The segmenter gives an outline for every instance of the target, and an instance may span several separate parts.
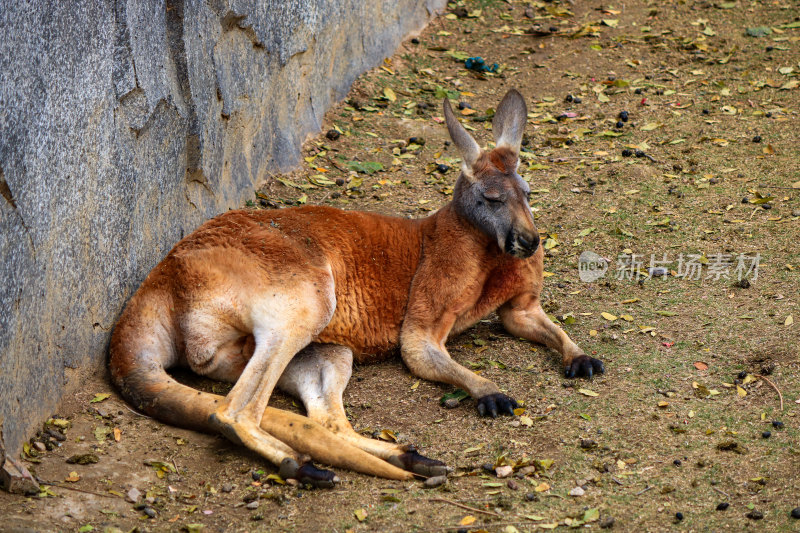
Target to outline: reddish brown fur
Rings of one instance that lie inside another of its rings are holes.
[[[350,354],[359,362],[384,357],[400,343],[404,361],[415,375],[460,386],[483,404],[510,412],[513,401],[501,393],[496,385],[453,362],[445,348],[446,339],[496,309],[510,333],[547,344],[561,353],[566,367],[589,360],[542,312],[538,299],[542,287],[543,253],[525,195],[529,188],[516,173],[518,145],[526,114],[523,98],[512,90],[500,104],[494,122],[503,133],[498,148],[485,154],[456,121],[448,105],[444,109],[452,139],[474,164],[456,185],[454,201],[425,219],[411,220],[323,207],[308,207],[263,211],[231,211],[209,221],[178,243],[146,279],[126,307],[112,335],[109,358],[112,377],[127,399],[153,416],[172,424],[220,432],[254,449],[277,464],[300,459],[293,450],[306,450],[320,460],[391,478],[404,479],[411,475],[397,467],[421,461],[397,446],[363,439],[351,429],[341,404],[341,393],[349,377]],[[196,391],[174,381],[163,370],[174,365],[186,365],[199,373],[237,383],[226,398]],[[297,415],[267,408],[267,402],[278,380],[301,396],[316,424],[300,430]],[[476,216],[489,225],[496,223],[505,230],[478,229]]]

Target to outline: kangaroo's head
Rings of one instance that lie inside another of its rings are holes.
[[[517,258],[526,258],[532,256],[538,248],[540,240],[528,202],[530,188],[517,172],[522,135],[527,118],[527,109],[522,95],[512,88],[505,96],[499,105],[492,121],[492,125],[496,148],[488,152],[482,151],[477,143],[458,121],[447,99],[444,100],[444,113],[450,136],[462,155],[462,172],[455,185],[453,205],[458,213],[491,238],[495,239],[501,250]]]

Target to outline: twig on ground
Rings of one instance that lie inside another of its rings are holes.
[[[454,501],[443,498],[433,498],[428,501],[435,502],[440,502],[450,504],[461,508],[467,510],[478,513],[499,517],[502,516],[497,513],[483,510],[465,505],[459,503]]]
[[[762,375],[756,374],[757,377],[765,381],[766,382],[778,393],[780,402],[780,410],[783,411],[784,407],[784,402],[783,397],[781,392],[775,384],[770,380],[764,376]]]
[[[731,498],[729,494],[724,491],[713,486],[711,488],[715,491],[725,496],[729,499]]]
[[[634,494],[636,496],[640,495],[652,489],[654,487],[650,486],[647,486],[642,490]]]
[[[152,418],[147,415],[141,413],[129,407],[126,403],[122,403],[123,406],[130,411],[135,414],[141,417],[152,419]]]

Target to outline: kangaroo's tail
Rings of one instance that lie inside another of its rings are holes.
[[[221,396],[196,390],[180,383],[171,377],[166,371],[177,359],[177,326],[170,311],[170,298],[156,293],[140,291],[131,299],[116,326],[111,337],[109,367],[113,381],[122,395],[128,402],[153,418],[175,426],[207,432],[216,432],[209,421],[209,416],[220,406]]]

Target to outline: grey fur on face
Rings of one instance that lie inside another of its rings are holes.
[[[463,170],[454,188],[454,205],[457,212],[486,235],[495,240],[500,250],[518,258],[529,258],[538,248],[539,238],[528,203],[530,188],[517,172],[519,151],[524,127],[527,117],[527,110],[523,97],[513,88],[505,96],[499,105],[493,121],[493,129],[497,148],[490,152],[483,152],[475,141],[457,120],[448,101],[444,100],[444,113],[450,135],[462,155]]]

